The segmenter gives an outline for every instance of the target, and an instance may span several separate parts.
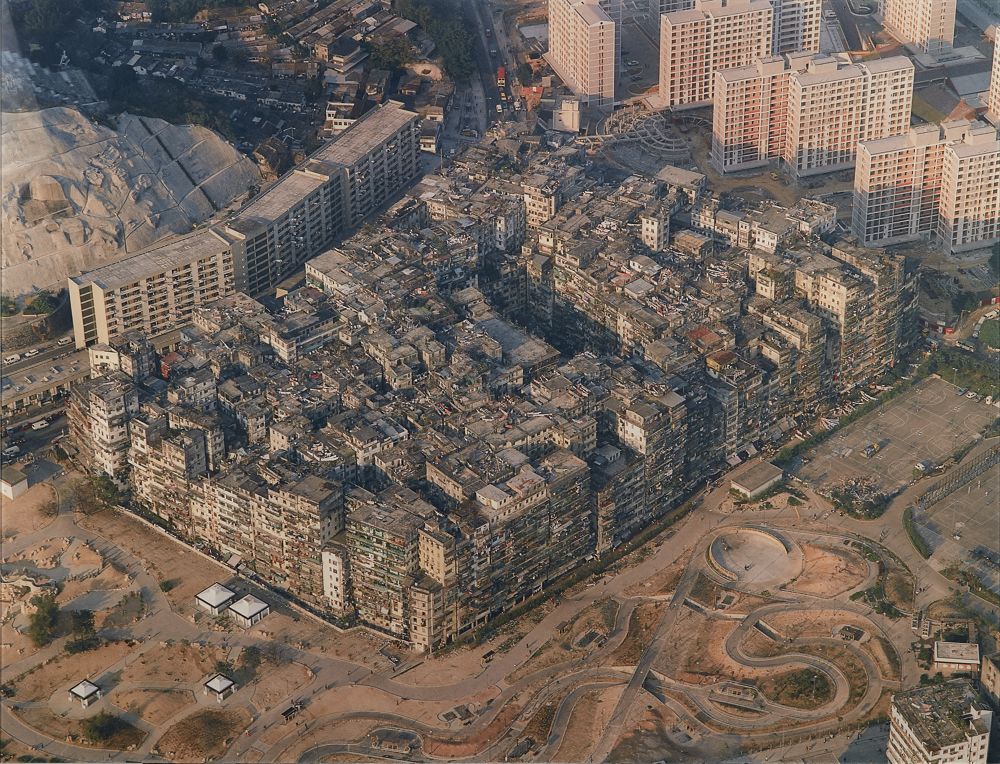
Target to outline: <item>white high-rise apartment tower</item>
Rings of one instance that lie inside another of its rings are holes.
[[[822,0],[771,0],[774,14],[773,39],[773,53],[777,55],[802,51],[811,52],[820,52],[820,24],[822,5]]]
[[[772,54],[773,10],[769,0],[696,0],[692,9],[663,14],[660,19],[660,57],[659,100],[663,106],[691,106],[704,104],[712,100],[716,72],[723,69],[748,65]]]
[[[566,86],[584,102],[593,105],[608,105],[614,102],[616,74],[620,51],[621,16],[622,0],[549,0],[549,48],[545,58]]]
[[[994,45],[991,82],[988,98],[988,116],[994,124],[1000,127],[1000,39]]]
[[[859,143],[855,173],[852,227],[860,243],[866,246],[883,246],[937,233],[940,225],[940,208],[945,156],[953,146],[966,142],[972,145],[980,145],[994,139],[996,131],[986,125],[965,120],[955,120],[940,124],[924,124],[911,128],[908,134]]]
[[[915,68],[908,57],[898,56],[854,64],[823,56],[818,56],[809,62],[805,71],[793,73],[789,79],[788,128],[784,160],[798,177],[836,171],[854,166],[858,142],[903,134],[909,129]]]
[[[858,64],[820,54],[799,54],[763,59],[749,66],[716,72],[713,105],[713,134],[711,162],[722,173],[756,168],[781,157],[799,177],[853,167],[858,141],[904,134],[909,126],[914,67],[908,58],[900,56]]]
[[[983,249],[1000,244],[1000,141],[995,130],[990,129],[971,134],[965,141],[949,146],[945,153],[942,175],[942,186],[938,235],[945,253],[950,254],[977,249]]]
[[[773,10],[772,51],[774,55],[804,51],[818,52],[820,44],[820,24],[822,5],[822,0],[769,0]],[[662,14],[693,9],[695,0],[650,0],[648,6],[649,12],[646,17],[657,23]]]
[[[925,53],[936,53],[953,46],[956,11],[956,0],[880,0],[884,25],[902,42],[911,43]]]

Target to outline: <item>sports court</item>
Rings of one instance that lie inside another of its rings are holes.
[[[1000,541],[997,534],[997,508],[1000,495],[1000,465],[995,465],[940,501],[913,515],[921,534],[934,550],[935,558],[943,564],[955,561],[961,561],[978,572],[980,580],[1000,595]]]
[[[819,446],[811,455],[811,461],[798,469],[798,475],[818,487],[837,485],[851,477],[867,476],[875,479],[886,492],[903,485],[912,479],[915,466],[918,462],[929,460],[937,464],[944,462],[957,448],[969,442],[1000,415],[1000,410],[983,402],[957,395],[957,387],[933,375],[890,402],[874,413],[850,425]],[[869,458],[864,455],[865,447],[879,443],[879,451]]]

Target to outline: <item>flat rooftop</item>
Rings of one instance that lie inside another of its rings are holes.
[[[751,492],[755,492],[772,481],[783,476],[783,470],[770,463],[765,461],[739,471],[731,477],[731,483],[740,485]]]
[[[961,663],[972,663],[979,664],[980,660],[980,654],[979,645],[975,643],[966,643],[956,642],[936,641],[934,645],[934,661]]]
[[[390,100],[363,116],[314,154],[312,158],[319,161],[352,166],[410,122],[418,118],[417,113],[406,110],[400,102]]]
[[[71,278],[78,285],[94,284],[107,291],[138,282],[144,278],[155,276],[201,259],[218,255],[230,249],[232,243],[211,229],[205,229],[180,237],[172,237],[118,261],[82,273]]]
[[[970,737],[989,733],[988,718],[979,716],[979,712],[987,709],[979,699],[978,693],[967,680],[958,679],[939,684],[917,688],[895,694],[892,699],[892,704],[924,746],[930,752],[965,742]]]

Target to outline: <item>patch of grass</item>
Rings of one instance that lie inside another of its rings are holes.
[[[796,708],[815,709],[832,700],[834,685],[826,674],[812,669],[799,669],[768,677],[759,683],[760,691],[772,701]]]
[[[995,319],[984,322],[981,328],[979,338],[982,343],[991,348],[995,349],[1000,348],[1000,319]]]
[[[141,743],[144,737],[143,733],[131,724],[118,716],[103,711],[83,722],[82,729],[84,737],[90,742],[124,750],[131,746],[135,746]]]
[[[538,743],[544,744],[548,739],[557,708],[557,704],[555,700],[550,700],[541,706],[532,717],[523,731],[522,736],[531,738]]]

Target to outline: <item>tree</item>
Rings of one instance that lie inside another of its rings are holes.
[[[15,315],[18,311],[16,301],[8,295],[0,295],[0,316],[6,317]]]
[[[370,60],[373,67],[391,71],[402,68],[416,59],[416,52],[414,47],[406,37],[396,36],[373,44],[371,48]]]
[[[34,645],[40,647],[48,644],[52,638],[52,632],[58,619],[59,609],[53,594],[43,594],[32,597],[31,604],[37,608],[29,620],[29,635]]]
[[[71,632],[73,639],[66,644],[67,653],[73,654],[92,649],[98,646],[99,642],[96,632],[93,612],[89,610],[80,610],[72,613],[72,619]]]
[[[95,635],[95,630],[94,613],[89,610],[80,610],[72,613],[72,621],[71,632],[73,636],[78,638],[85,637],[90,637]]]
[[[54,517],[58,515],[60,508],[60,501],[56,498],[52,498],[42,503],[39,508],[39,512],[45,517]]]
[[[306,84],[304,94],[307,102],[311,104],[316,103],[323,96],[325,89],[325,84],[323,78],[319,75],[309,79]]]
[[[58,308],[59,302],[57,297],[47,290],[43,290],[38,293],[24,309],[24,313],[29,314],[49,314],[53,312]]]
[[[128,727],[127,723],[118,717],[106,711],[102,711],[83,722],[83,734],[91,742],[97,743],[106,742]]]

